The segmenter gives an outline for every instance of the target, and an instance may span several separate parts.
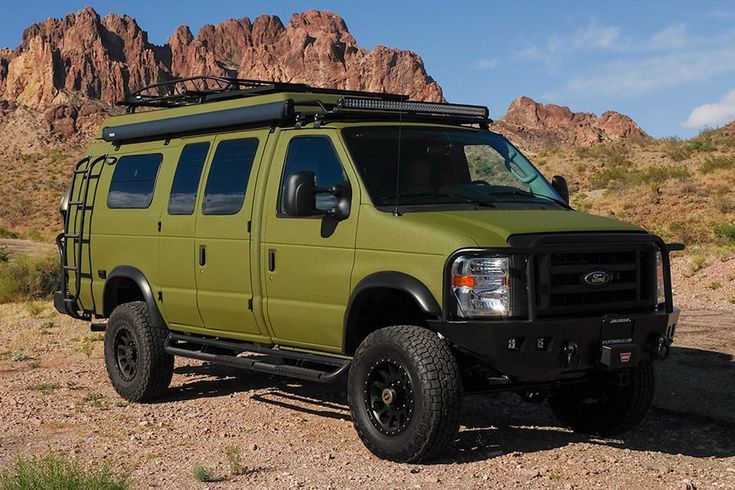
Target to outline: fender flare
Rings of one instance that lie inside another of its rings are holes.
[[[371,274],[365,277],[356,285],[351,294],[344,316],[342,345],[343,353],[346,349],[347,335],[354,304],[361,294],[372,289],[392,289],[404,292],[414,299],[419,308],[430,318],[441,318],[442,310],[439,303],[425,284],[418,279],[405,273],[394,271],[384,271]]]
[[[136,268],[131,266],[116,266],[107,277],[104,288],[103,297],[103,312],[108,318],[114,308],[112,305],[119,282],[119,279],[127,279],[131,280],[136,284],[142,295],[145,302],[149,309],[152,324],[156,327],[166,329],[167,327],[158,307],[153,291],[148,281],[143,272]]]

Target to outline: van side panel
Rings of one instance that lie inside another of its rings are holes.
[[[151,201],[147,208],[135,208],[131,209],[119,208],[111,209],[108,205],[109,190],[116,163],[107,165],[99,181],[99,191],[95,197],[90,248],[92,259],[92,285],[97,313],[102,315],[102,301],[105,281],[102,277],[118,266],[125,265],[139,269],[145,276],[154,292],[159,291],[158,245],[159,236],[158,227],[161,211],[166,205],[168,198],[167,185],[169,186],[180,149],[174,142],[164,146],[162,141],[149,143],[127,144],[117,149],[110,148],[108,155],[119,159],[127,155],[161,154],[162,158],[156,177]]]

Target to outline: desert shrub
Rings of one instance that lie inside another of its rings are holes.
[[[687,141],[687,147],[693,152],[710,152],[718,149],[711,135],[705,130],[696,137],[692,138]]]
[[[0,227],[0,238],[14,239],[18,239],[18,234],[7,229],[3,227]]]
[[[575,153],[579,158],[596,159],[610,166],[618,166],[628,162],[628,157],[630,153],[630,149],[624,145],[612,143],[605,143],[590,148],[580,147],[575,147]]]
[[[718,240],[727,244],[735,244],[735,223],[724,223],[726,224],[721,224],[714,227],[714,233]]]
[[[591,182],[594,187],[599,188],[622,189],[630,186],[643,184],[655,187],[664,182],[671,179],[684,180],[690,176],[689,171],[683,167],[674,167],[654,166],[642,169],[638,169],[625,166],[615,166],[604,169],[593,177]]]
[[[57,278],[59,267],[57,256],[45,256],[39,257],[20,255],[13,260],[8,262],[0,262],[0,303],[25,301],[48,298],[54,291],[57,285]]]
[[[711,240],[711,231],[707,227],[707,226],[694,220],[690,220],[688,221],[673,221],[668,224],[669,235],[673,236],[678,241],[688,244],[702,243]]]
[[[692,154],[692,150],[687,146],[685,142],[676,137],[662,138],[664,144],[663,151],[666,156],[676,162],[688,159]]]
[[[712,172],[716,170],[725,169],[729,169],[735,166],[735,156],[715,155],[711,156],[708,156],[703,163],[700,168],[701,172],[706,174]]]
[[[9,261],[11,254],[11,253],[7,245],[0,245],[0,262],[4,263]]]
[[[30,230],[24,234],[23,238],[31,241],[38,242],[43,242],[46,240],[45,239],[41,233],[35,230]]]
[[[7,490],[41,489],[56,490],[125,490],[131,487],[126,475],[115,474],[108,467],[94,468],[85,468],[79,463],[66,457],[49,454],[44,456],[27,459],[18,459],[11,468],[0,473],[0,489]]]
[[[198,464],[193,467],[192,472],[196,480],[203,482],[212,482],[216,481],[216,475],[214,469],[204,465]]]
[[[727,194],[720,194],[714,197],[714,205],[717,210],[722,213],[728,213],[735,212],[735,199],[731,196]]]

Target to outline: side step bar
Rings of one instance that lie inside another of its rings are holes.
[[[275,349],[245,342],[226,341],[221,339],[180,333],[170,332],[165,341],[165,350],[168,354],[189,358],[270,374],[281,375],[314,382],[325,383],[336,381],[350,369],[351,361],[333,357],[286,350]],[[245,357],[238,357],[237,353],[248,352],[276,356],[280,358],[304,361],[335,367],[334,371],[324,371],[316,369],[272,363],[262,360]],[[202,351],[206,347],[212,347],[232,351],[232,354],[216,354]]]

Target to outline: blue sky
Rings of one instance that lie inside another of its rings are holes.
[[[567,105],[576,111],[604,112],[609,109],[628,114],[653,136],[692,136],[705,126],[716,126],[735,118],[735,3],[724,1],[638,1],[592,2],[588,1],[442,2],[432,0],[351,2],[330,0],[249,2],[224,0],[210,1],[64,1],[33,0],[4,4],[0,46],[17,47],[24,27],[51,16],[59,17],[90,4],[103,16],[112,11],[135,17],[154,43],[163,44],[179,24],[188,24],[195,34],[203,24],[219,22],[229,17],[254,17],[265,13],[278,15],[286,24],[291,14],[315,8],[333,11],[344,17],[350,30],[361,46],[372,49],[376,44],[414,50],[423,57],[428,73],[440,83],[448,100],[489,105],[494,117],[502,115],[513,98],[524,94],[540,101]]]

